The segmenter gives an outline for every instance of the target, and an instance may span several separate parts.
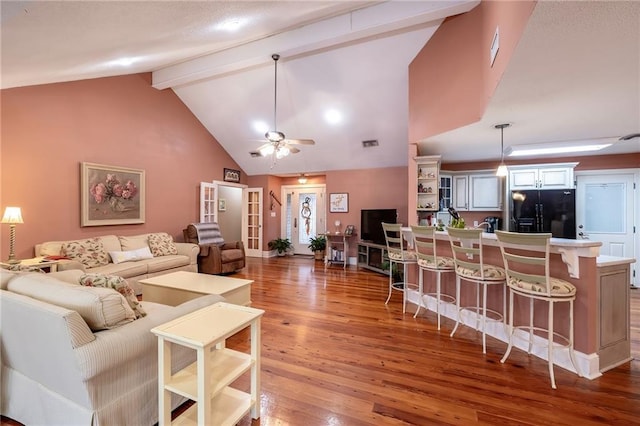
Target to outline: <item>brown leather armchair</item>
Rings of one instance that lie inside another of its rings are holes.
[[[198,256],[198,271],[202,273],[213,274],[229,274],[245,267],[245,253],[243,241],[225,242],[220,232],[219,224],[213,223],[194,223],[190,224],[183,231],[185,242],[198,244],[200,248],[200,252]]]

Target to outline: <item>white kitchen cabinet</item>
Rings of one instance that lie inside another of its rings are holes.
[[[552,164],[535,166],[513,166],[509,167],[509,187],[511,190],[542,189],[562,189],[574,187],[574,168],[579,163],[564,163],[556,165]]]
[[[503,207],[503,187],[501,178],[492,173],[471,173],[469,174],[454,174],[452,178],[452,203],[454,208],[459,211],[501,211]]]
[[[453,199],[453,206],[456,210],[460,211],[464,211],[468,210],[469,206],[469,180],[467,175],[454,175],[452,187],[453,187],[452,193]]]
[[[469,176],[469,210],[474,211],[501,211],[503,207],[503,191],[502,178],[493,174],[474,174]]]

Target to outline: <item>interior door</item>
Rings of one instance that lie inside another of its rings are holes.
[[[636,245],[634,219],[638,215],[634,189],[636,177],[635,173],[610,173],[588,174],[577,174],[576,208],[577,238],[599,241],[603,243],[599,254],[634,258],[638,249]],[[639,285],[638,273],[632,274],[631,280],[635,287]],[[637,270],[636,264],[632,264],[630,268]]]
[[[200,182],[200,223],[207,223],[216,222],[217,202],[216,191],[217,187],[215,184],[208,182]]]
[[[313,254],[308,247],[311,238],[322,232],[326,231],[325,189],[323,185],[314,187],[308,186],[291,186],[282,189],[285,190],[283,207],[284,211],[283,217],[286,236],[292,242],[294,254]]]
[[[262,241],[263,237],[262,228],[263,200],[263,188],[245,188],[243,191],[243,208],[244,212],[243,217],[243,240],[245,247],[245,254],[249,257],[262,257]]]

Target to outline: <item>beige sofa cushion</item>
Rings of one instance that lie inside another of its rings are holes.
[[[92,274],[85,274],[79,277],[79,283],[84,286],[93,287],[101,287],[114,289],[126,299],[130,307],[134,311],[136,318],[140,318],[146,316],[146,312],[142,307],[137,298],[134,291],[124,278],[114,275]]]
[[[136,319],[135,314],[123,296],[113,289],[105,288],[84,287],[77,284],[71,284],[49,277],[45,274],[29,273],[13,279],[7,285],[7,290],[78,312],[92,331],[114,328]]]
[[[172,255],[179,254],[176,245],[174,244],[173,237],[166,233],[155,233],[148,236],[149,246],[154,257]]]
[[[126,251],[135,250],[147,247],[149,247],[148,242],[148,237],[147,233],[142,235],[132,236],[120,236],[118,237],[121,247],[121,251]]]
[[[85,266],[91,268],[108,264],[110,259],[100,238],[91,238],[89,239],[69,241],[62,244],[61,250],[61,254],[68,258],[79,262]]]

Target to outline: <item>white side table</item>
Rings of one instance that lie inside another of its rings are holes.
[[[260,319],[265,311],[253,308],[220,302],[151,329],[158,339],[159,425],[171,425],[171,393],[176,393],[197,402],[174,420],[174,424],[219,425],[235,424],[250,411],[253,419],[260,418]],[[172,375],[171,370],[171,343],[191,348],[197,352],[196,362]],[[249,354],[225,348],[226,339],[247,327],[251,328],[251,350]],[[243,392],[228,386],[243,374],[250,371],[251,378],[251,393]]]

